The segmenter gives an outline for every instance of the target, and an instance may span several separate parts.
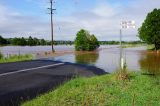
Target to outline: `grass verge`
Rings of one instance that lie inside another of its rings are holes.
[[[147,45],[147,50],[154,50],[155,46],[151,44],[149,45]]]
[[[21,61],[32,60],[33,58],[34,57],[30,54],[22,55],[12,55],[8,57],[4,57],[1,53],[0,55],[0,63],[4,63],[13,62]]]
[[[117,74],[112,74],[101,76],[90,78],[79,78],[72,80],[64,85],[60,87],[56,90],[55,91],[51,91],[48,93],[44,95],[40,96],[33,100],[25,103],[21,106],[159,106],[160,104],[160,91],[159,93],[160,85],[160,77],[156,76],[151,76],[143,75],[140,73],[133,73],[135,72],[131,73],[129,79],[123,80],[118,80],[117,78]]]
[[[121,46],[123,47],[121,48],[132,48],[136,47],[147,46],[144,44],[126,44],[128,45],[125,44]]]

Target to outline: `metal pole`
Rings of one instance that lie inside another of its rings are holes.
[[[50,0],[50,5],[51,3],[50,7],[51,11],[51,33],[52,39],[51,43],[52,47],[52,52],[55,52],[53,45],[54,45],[53,34],[54,34],[53,31],[54,30],[53,27],[53,0]]]
[[[127,29],[125,28],[131,28],[129,27],[135,28],[135,21],[127,21],[129,22],[125,21],[122,21],[121,24],[122,29],[121,28],[120,31],[120,68],[122,71],[125,67],[126,63],[126,58],[125,56],[125,61],[123,57],[124,55],[124,53],[122,47],[122,31],[123,28]],[[125,55],[126,56],[126,52]]]
[[[120,48],[122,48],[122,29],[120,29]]]
[[[122,51],[122,29],[120,29],[120,69],[123,69],[123,64]]]

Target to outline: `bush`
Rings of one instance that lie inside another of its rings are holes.
[[[77,33],[75,41],[75,49],[78,51],[92,51],[98,48],[99,47],[99,43],[96,37],[94,36],[96,35],[89,35],[91,34],[87,31],[83,29],[82,29]]]

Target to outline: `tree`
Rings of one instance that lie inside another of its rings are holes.
[[[77,34],[77,36],[75,42],[75,48],[77,51],[84,50],[85,50],[88,40],[86,35],[87,35],[88,32],[82,29],[83,30],[80,30]]]
[[[46,45],[48,43],[43,39],[40,40],[40,45]]]
[[[154,44],[155,46],[155,50],[156,50],[160,49],[160,9],[154,9],[152,12],[148,13],[148,14],[145,20],[142,25],[138,30],[139,36],[140,39],[148,44]]]
[[[1,36],[0,37],[0,45],[2,45],[7,44],[7,40],[5,39]]]
[[[75,41],[75,49],[78,51],[82,50],[83,51],[92,51],[98,48],[99,47],[99,43],[97,39],[94,35],[89,35],[91,34],[87,31],[83,29],[82,29],[77,33]]]
[[[34,37],[33,42],[34,47],[36,45],[40,45],[40,40],[36,38],[35,39]]]
[[[34,38],[34,39],[30,36],[28,39],[28,45],[31,46],[35,46],[36,44],[37,39]]]
[[[95,36],[96,35],[92,35],[89,37],[91,37],[90,41],[91,39],[91,44],[92,44],[94,48],[98,48],[100,46],[99,43],[99,42]]]
[[[25,38],[23,37],[19,39],[19,44],[17,44],[23,46],[27,45],[27,42]]]
[[[13,45],[18,45],[23,46],[27,45],[27,43],[26,39],[22,37],[23,38],[13,38],[11,42]]]

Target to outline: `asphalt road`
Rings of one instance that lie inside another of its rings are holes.
[[[32,61],[20,62],[10,63],[0,64],[0,106],[18,106],[23,102],[34,98],[39,95],[55,89],[55,88],[78,75],[81,76],[86,77],[90,77],[92,76],[106,74],[104,71],[98,68],[94,67],[81,65],[75,64],[58,62],[45,60],[34,60],[36,61]]]

